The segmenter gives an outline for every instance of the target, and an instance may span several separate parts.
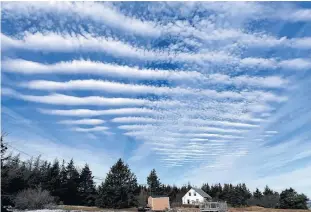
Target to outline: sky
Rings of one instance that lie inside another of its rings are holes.
[[[1,129],[8,133],[7,140],[15,152],[20,152],[22,158],[41,155],[42,160],[73,159],[80,168],[87,162],[98,181],[104,179],[109,168],[121,157],[136,175],[139,183],[146,184],[146,177],[154,167],[163,183],[181,185],[189,183],[199,187],[204,183],[246,183],[250,189],[263,188],[267,185],[278,191],[291,187],[311,197],[311,3],[307,2],[87,2],[29,2],[17,3],[1,2]]]

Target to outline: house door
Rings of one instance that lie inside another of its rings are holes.
[[[190,204],[190,200],[188,198],[187,203],[188,204]]]

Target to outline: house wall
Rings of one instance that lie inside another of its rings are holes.
[[[189,204],[188,201],[189,199],[190,203],[191,204],[197,204],[203,202],[204,202],[204,196],[203,198],[200,194],[196,193],[194,189],[191,189],[183,196],[182,201],[183,204]],[[191,196],[189,196],[189,192],[191,192]],[[196,194],[196,196],[193,195]]]
[[[155,198],[149,197],[148,200],[148,204],[154,212],[155,211],[162,211],[166,209],[170,209],[169,198],[170,197],[159,197]],[[149,203],[149,201],[150,202],[150,206]],[[150,198],[150,201],[149,200]]]

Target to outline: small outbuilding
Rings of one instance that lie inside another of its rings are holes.
[[[151,209],[153,211],[163,211],[167,209],[170,209],[170,205],[169,198],[168,196],[151,195],[148,199],[148,205]]]

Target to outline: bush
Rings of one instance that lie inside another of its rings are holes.
[[[15,199],[15,207],[18,209],[23,209],[21,210],[30,209],[42,209],[49,205],[50,207],[53,203],[54,205],[54,199],[50,194],[49,192],[45,190],[41,190],[41,188],[36,188],[38,189],[27,189],[22,191],[18,193]]]

